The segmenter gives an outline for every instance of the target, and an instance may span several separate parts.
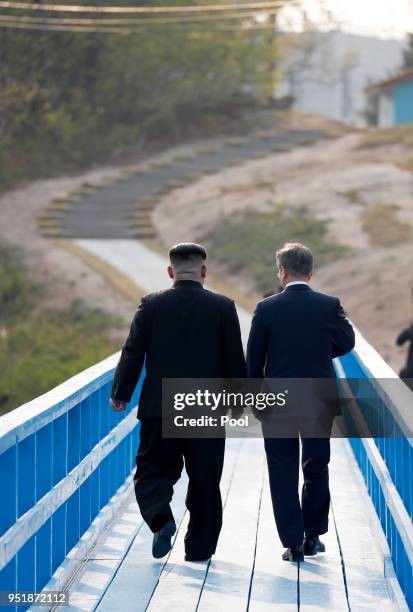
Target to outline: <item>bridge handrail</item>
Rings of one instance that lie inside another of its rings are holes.
[[[139,435],[139,423],[135,412],[143,377],[143,373],[125,412],[114,412],[109,405],[109,396],[115,368],[119,357],[119,351],[69,379],[45,394],[0,417],[0,490],[7,503],[0,504],[0,590],[21,591],[40,591],[49,582],[56,571],[89,528],[94,525],[93,531],[97,537],[105,525],[108,513],[103,511],[131,477]],[[80,560],[73,558],[71,567],[72,571]]]
[[[383,410],[397,425],[399,430],[394,437],[380,438],[350,438],[351,445],[388,544],[395,572],[409,609],[413,609],[413,493],[412,489],[413,439],[404,436],[402,432],[411,431],[412,405],[413,392],[399,378],[394,371],[356,329],[356,347],[351,353],[334,361],[338,377],[357,378],[367,378],[382,402]],[[383,384],[388,379],[397,379],[398,383],[391,385]],[[360,404],[361,418],[363,421],[363,409]]]
[[[0,454],[17,442],[25,438],[67,411],[84,399],[112,378],[120,353],[119,351],[100,362],[75,375],[44,394],[24,404],[0,417]]]
[[[391,405],[391,412],[402,432],[411,431],[412,415],[412,406],[413,394],[407,385],[403,383],[397,374],[385,361],[372,345],[366,340],[357,327],[354,327],[356,336],[356,345],[353,354],[359,365],[364,372],[367,378],[371,379],[377,390],[387,405]],[[399,382],[393,385],[384,385],[382,381],[393,379]],[[413,439],[406,437],[406,440],[412,447],[413,443]]]

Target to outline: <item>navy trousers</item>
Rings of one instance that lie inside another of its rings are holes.
[[[302,544],[304,534],[313,537],[327,532],[330,501],[328,464],[330,459],[330,438],[302,438],[302,466],[304,481],[302,489],[301,505],[299,495],[299,462],[300,438],[296,438],[264,438],[264,442],[268,467],[273,510],[277,528],[281,542],[286,547]]]

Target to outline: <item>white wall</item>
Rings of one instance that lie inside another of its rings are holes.
[[[334,31],[329,33],[320,33],[316,50],[307,61],[302,62],[301,70],[296,70],[295,79],[286,73],[277,87],[277,96],[295,94],[296,102],[294,108],[302,111],[319,113],[348,123],[365,124],[361,113],[367,104],[363,89],[369,84],[384,79],[399,70],[402,60],[402,50],[405,45],[403,40],[376,38]],[[280,62],[279,67],[287,73],[295,61],[286,59]],[[291,92],[292,84],[295,91]]]
[[[391,92],[383,92],[379,94],[378,107],[378,123],[379,127],[389,127],[393,126],[395,122],[394,103],[393,97]]]

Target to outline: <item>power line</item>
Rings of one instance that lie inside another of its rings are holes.
[[[37,11],[73,12],[86,13],[139,13],[143,14],[160,13],[187,13],[216,12],[253,10],[282,7],[289,5],[301,4],[300,0],[277,0],[258,2],[221,5],[209,5],[148,7],[92,6],[53,4],[44,4],[21,2],[17,2],[13,0],[0,0],[0,8]]]
[[[63,18],[22,16],[0,15],[0,18],[5,21],[13,21],[17,20],[23,23],[38,23],[80,25],[138,25],[157,24],[180,23],[186,23],[209,22],[229,20],[238,20],[247,17],[253,18],[263,13],[255,10],[241,13],[230,13],[223,15],[203,15],[189,16],[191,15],[178,16],[149,18],[122,18],[114,19],[106,18],[102,19],[98,18]],[[279,9],[265,11],[266,16],[277,14]]]
[[[65,24],[49,24],[44,22],[36,23],[26,23],[18,21],[5,20],[0,15],[0,28],[22,29],[29,30],[52,31],[81,32],[90,32],[113,33],[119,34],[142,33],[144,29],[138,27],[132,28],[120,27],[88,26],[80,26]],[[203,27],[194,28],[193,26],[188,27],[184,25],[172,28],[168,28],[168,31],[184,31],[185,33],[200,32],[231,31],[244,32],[260,30],[261,31],[270,30],[274,31],[274,25],[247,24],[243,26],[219,26],[207,28]]]
[[[160,13],[159,17],[146,17],[134,19],[127,18],[123,19],[99,19],[98,15],[84,18],[18,16],[14,15],[0,14],[0,28],[10,28],[40,30],[84,32],[129,33],[143,31],[141,26],[152,30],[154,26],[168,24],[179,24],[174,30],[190,32],[225,31],[274,30],[274,24],[252,22],[233,25],[212,23],[218,21],[237,20],[256,17],[264,12],[268,16],[276,15],[283,6],[298,6],[302,5],[302,0],[278,0],[230,5],[211,5],[160,7],[120,7],[60,5],[33,4],[4,0],[0,0],[0,8],[27,8],[35,10],[54,10],[72,12],[89,12],[93,9],[99,13],[134,12],[145,14]],[[173,13],[184,10],[186,14],[162,17],[163,12]],[[217,14],[202,15],[197,12],[206,10],[221,11]],[[201,25],[209,22],[215,27],[209,28]],[[200,22],[200,28],[196,28],[190,24]],[[322,4],[324,0],[313,0],[317,4]],[[234,6],[238,11],[228,12]],[[255,10],[243,10],[248,7],[254,7]]]

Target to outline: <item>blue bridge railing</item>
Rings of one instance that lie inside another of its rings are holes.
[[[117,510],[130,488],[139,436],[139,421],[135,418],[142,378],[139,382],[126,412],[117,413],[108,407],[109,395],[119,352],[74,377],[47,393],[0,418],[0,590],[21,591],[62,590]],[[409,606],[413,610],[413,493],[413,457],[412,440],[399,435],[391,439],[353,438],[350,442],[388,543],[396,574]],[[394,415],[400,425],[406,420],[408,411],[413,409],[412,392],[406,388],[394,398],[380,386],[382,380],[398,377],[357,331],[356,350],[336,362],[338,376],[346,378],[367,378],[375,386],[383,413]],[[28,601],[20,610],[31,607]]]
[[[383,437],[354,437],[349,440],[388,544],[395,573],[409,608],[413,611],[413,439],[406,436],[404,432],[410,432],[413,415],[413,393],[398,377],[360,333],[356,330],[356,349],[339,360],[336,366],[338,376],[360,382],[368,391],[369,401],[364,403],[361,408],[363,423],[370,431],[385,430]]]
[[[80,564],[85,552],[91,547],[114,512],[111,508],[115,494],[119,496],[131,481],[139,435],[139,422],[136,417],[136,407],[141,385],[140,380],[127,411],[118,413],[110,409],[108,402],[115,367],[119,357],[118,353],[70,379],[54,389],[0,418],[0,590],[15,591],[40,591],[47,585],[55,590],[61,589]],[[29,602],[18,609],[30,608]],[[81,540],[86,532],[88,537]]]

